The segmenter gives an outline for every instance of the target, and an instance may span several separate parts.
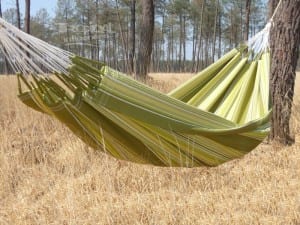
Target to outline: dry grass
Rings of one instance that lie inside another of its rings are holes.
[[[23,106],[16,97],[16,88],[15,79],[10,77],[0,77],[0,179],[0,225],[14,224],[168,224],[300,224],[300,141],[291,147],[264,144],[241,159],[227,163],[215,168],[198,168],[190,169],[160,168],[121,162],[88,148],[62,125],[57,121]],[[167,92],[177,82],[182,81],[177,77],[165,80],[164,85],[159,85],[155,80],[168,75],[154,75],[153,85]],[[299,128],[296,118],[300,105],[295,103],[296,107],[293,126],[298,136]]]

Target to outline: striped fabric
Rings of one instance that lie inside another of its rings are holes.
[[[217,61],[185,83],[167,94],[161,93],[121,73],[101,64],[75,56],[72,59],[72,66],[66,74],[57,74],[53,77],[33,77],[33,82],[29,83],[23,76],[19,74],[19,97],[22,102],[34,109],[48,114],[58,119],[69,127],[75,134],[92,147],[103,151],[119,159],[139,163],[163,166],[193,167],[198,166],[216,166],[227,161],[240,157],[252,150],[263,141],[269,132],[270,105],[269,100],[269,76],[270,54],[266,51],[255,55],[244,47],[232,50]],[[28,90],[22,91],[21,84],[26,85]]]

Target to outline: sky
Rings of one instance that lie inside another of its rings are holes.
[[[31,0],[31,15],[33,16],[39,9],[43,8],[47,9],[47,10],[51,17],[52,16],[54,15],[57,1],[55,0]],[[4,12],[6,9],[11,8],[15,8],[16,4],[16,1],[14,0],[2,0],[2,11]],[[25,0],[19,0],[20,6],[20,10],[22,14],[23,16],[24,14],[24,10]]]

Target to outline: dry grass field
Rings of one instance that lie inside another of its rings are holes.
[[[0,76],[0,221],[0,225],[20,225],[47,224],[67,225],[120,224],[219,224],[273,224],[300,224],[300,146],[299,135],[300,127],[297,118],[300,114],[300,81],[297,81],[297,88],[292,125],[296,135],[296,145],[289,147],[283,147],[276,144],[263,144],[246,156],[214,168],[195,168],[191,169],[169,168],[162,168],[140,165],[119,161],[89,148],[79,140],[67,129],[56,120],[25,107],[17,98],[16,81],[14,77]],[[167,91],[191,75],[174,75],[154,74],[151,84],[160,90]]]

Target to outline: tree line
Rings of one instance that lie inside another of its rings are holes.
[[[237,0],[233,1],[221,0],[136,0],[58,0],[54,14],[50,14],[47,9],[43,8],[30,17],[30,1],[26,0],[26,13],[23,17],[19,7],[19,0],[16,0],[16,6],[1,12],[3,17],[9,22],[26,31],[46,41],[82,56],[101,61],[114,68],[130,74],[145,74],[149,72],[195,72],[204,68],[222,55],[227,51],[252,36],[265,25],[267,18],[267,8],[265,0]],[[149,25],[151,16],[153,17],[153,28],[149,30]],[[148,68],[143,68],[146,59],[150,64]],[[152,39],[150,45],[142,39]],[[30,23],[26,23],[26,16],[30,19]]]

